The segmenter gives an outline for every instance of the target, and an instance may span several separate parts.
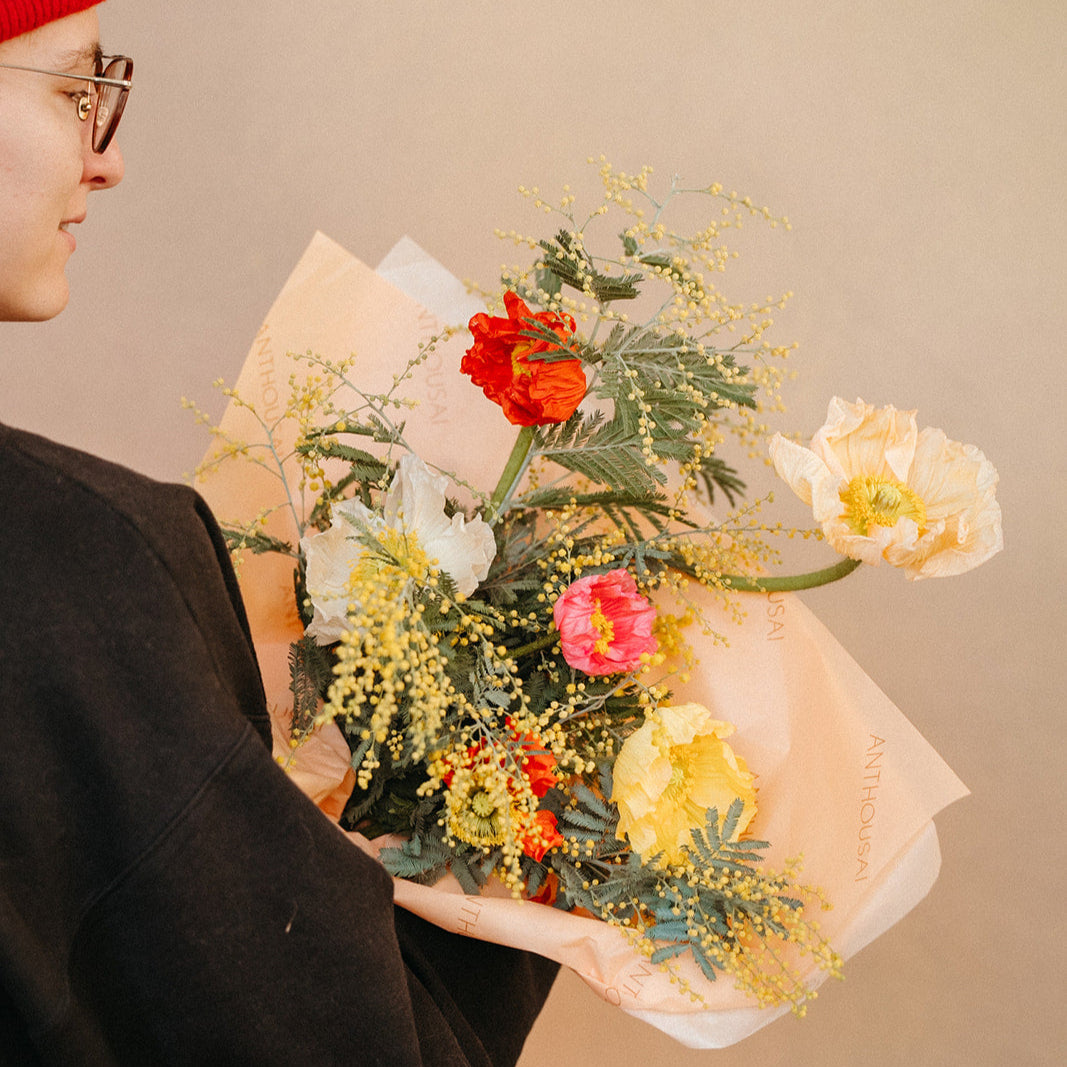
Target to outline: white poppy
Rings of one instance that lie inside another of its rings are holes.
[[[356,609],[351,591],[353,574],[359,569],[368,575],[396,560],[417,580],[429,577],[431,568],[448,574],[460,595],[469,596],[485,578],[496,552],[492,529],[478,516],[468,522],[462,514],[445,515],[446,477],[432,473],[419,458],[409,453],[400,460],[396,474],[383,499],[381,512],[372,511],[355,499],[335,504],[330,528],[302,539],[301,544],[306,560],[306,583],[314,614],[306,632],[322,645],[336,641],[350,628],[349,611]],[[383,546],[380,556],[358,538],[371,533]]]

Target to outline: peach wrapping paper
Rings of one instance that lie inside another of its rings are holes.
[[[740,627],[727,618],[712,596],[699,589],[694,594],[731,644],[700,649],[700,665],[675,696],[700,702],[739,728],[731,743],[759,776],[759,811],[751,832],[772,842],[768,866],[803,852],[803,881],[824,888],[835,907],[821,918],[823,931],[846,959],[895,923],[928,892],[938,873],[940,858],[932,816],[968,791],[929,745],[798,599],[786,594],[746,594],[747,619]],[[446,324],[462,324],[481,307],[447,271],[405,237],[374,272],[321,234],[315,235],[258,332],[236,387],[270,421],[283,409],[290,376],[305,377],[308,369],[285,355],[309,349],[332,360],[357,353],[355,378],[366,392],[383,392],[419,347]],[[705,1004],[695,1004],[629,947],[623,935],[604,923],[498,895],[467,897],[451,878],[431,888],[395,879],[396,903],[451,931],[538,952],[574,969],[598,995],[692,1047],[716,1048],[737,1042],[788,1009],[759,1009],[727,979],[702,984]],[[439,347],[401,392],[421,402],[407,417],[406,440],[424,459],[487,491],[494,486],[514,440],[514,430],[457,368],[468,340],[461,334]],[[335,726],[322,731],[291,759],[283,738],[289,712],[287,646],[301,631],[293,603],[291,566],[281,557],[247,557],[241,580],[276,726],[276,750],[299,786],[335,818],[352,786],[347,745]],[[201,489],[220,519],[248,519],[281,494],[278,481],[256,464],[230,461],[208,478]],[[246,410],[230,403],[220,427],[237,438],[259,441],[262,432]],[[289,541],[295,536],[290,516],[278,511],[268,523],[270,532]],[[813,986],[824,976],[815,970],[806,977]]]

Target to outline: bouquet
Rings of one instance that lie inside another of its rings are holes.
[[[403,241],[375,275],[324,238],[316,238],[260,333],[200,472],[236,557],[276,722],[276,755],[300,786],[397,877],[396,901],[455,931],[536,950],[573,966],[602,996],[697,1046],[727,1045],[788,1009],[801,1013],[821,978],[912,906],[937,876],[937,848],[929,816],[966,790],[788,591],[839,579],[863,562],[897,565],[911,578],[961,573],[1001,547],[995,471],[978,450],[917,427],[913,413],[836,400],[809,449],[776,435],[767,448],[779,473],[812,506],[818,534],[844,558],[812,574],[780,577],[771,529],[719,447],[730,434],[748,448],[764,443],[760,412],[777,404],[786,347],[767,342],[774,302],[732,304],[712,281],[730,259],[722,235],[749,216],[786,223],[718,186],[651,195],[648,170],[627,176],[603,165],[604,203],[582,220],[568,189],[556,206],[525,190],[537,207],[561,216],[553,237],[503,234],[529,250],[529,263],[508,271],[490,313],[412,243]],[[689,236],[670,228],[671,211],[684,199],[711,205],[714,219]]]

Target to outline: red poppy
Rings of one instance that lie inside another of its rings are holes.
[[[556,815],[541,808],[528,817],[517,834],[517,839],[524,854],[538,862],[542,860],[547,851],[563,844],[565,840],[558,830]]]
[[[519,739],[525,756],[521,764],[522,773],[536,797],[541,798],[557,784],[556,761],[554,757],[532,733],[524,733]]]
[[[531,813],[516,803],[523,790],[513,773],[508,772],[508,791],[510,795],[506,815],[510,819],[516,841],[523,852],[540,863],[547,851],[565,842],[558,830],[556,816],[547,810],[536,810]],[[521,755],[515,753],[519,766],[519,773],[533,795],[540,799],[557,784],[556,760],[533,732],[518,734],[508,718],[507,724],[514,740],[519,743]],[[494,758],[483,740],[462,750],[456,750],[445,757],[447,769],[442,776],[443,783],[451,789],[458,768],[478,769],[490,767]],[[505,756],[501,753],[497,756],[500,767],[505,766]],[[502,806],[498,809],[502,817],[504,813]]]
[[[552,361],[528,357],[542,353],[567,351],[576,326],[572,316],[550,312],[533,313],[515,293],[508,291],[503,295],[508,317],[496,317],[481,313],[471,319],[469,325],[474,341],[462,360],[460,368],[487,397],[501,407],[506,418],[513,424],[523,426],[564,422],[574,413],[586,393],[586,381],[581,362],[577,357]],[[537,329],[538,325],[550,331],[558,338],[558,342],[522,335]]]
[[[513,739],[519,743],[522,754],[520,766],[521,773],[534,796],[541,798],[558,783],[556,759],[535,734],[528,732],[520,734],[515,731],[510,717],[505,721]],[[445,758],[449,768],[443,776],[444,785],[451,787],[456,767],[471,767],[485,759],[485,743],[480,741],[476,744],[468,747],[462,756],[454,753]],[[506,763],[502,754],[499,760],[501,767]]]
[[[549,906],[554,904],[558,894],[558,879],[554,871],[549,870],[538,892],[527,898],[532,902],[538,903]]]

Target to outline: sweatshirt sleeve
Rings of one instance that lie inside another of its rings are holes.
[[[0,814],[0,1006],[22,1021],[44,1063],[481,1065],[513,1063],[551,983],[556,965],[511,950],[452,937],[394,909],[388,874],[351,844],[285,777],[251,724],[247,706],[262,704],[251,653],[211,531],[187,490],[118,512],[96,492],[65,482],[50,493],[35,492],[0,540],[5,559],[19,557],[0,579],[0,632],[5,656],[0,681],[0,720],[18,750],[7,754]]]

